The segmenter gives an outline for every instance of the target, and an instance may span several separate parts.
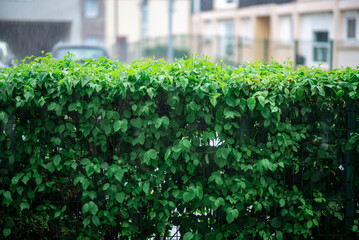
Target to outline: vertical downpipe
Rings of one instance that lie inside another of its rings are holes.
[[[333,68],[333,51],[334,53],[333,48],[333,40],[330,40],[329,45],[330,43],[329,50],[330,48],[329,63],[329,70],[332,70]]]
[[[294,67],[296,68],[298,65],[297,61],[298,53],[298,40],[295,40],[294,43]]]

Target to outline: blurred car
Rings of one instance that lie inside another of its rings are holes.
[[[98,45],[86,45],[66,44],[56,44],[52,50],[52,57],[59,59],[63,59],[67,54],[71,53],[74,60],[82,60],[92,58],[97,59],[101,57],[109,57],[108,51],[107,51],[105,47]]]
[[[0,68],[10,67],[14,65],[15,56],[14,55],[10,49],[6,41],[0,41]]]

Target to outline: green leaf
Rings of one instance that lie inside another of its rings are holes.
[[[279,204],[280,202],[280,207],[284,207],[285,203],[285,200],[284,199],[280,199]]]
[[[163,127],[167,129],[169,125],[169,121],[170,122],[168,117],[164,116],[160,119],[162,119],[162,125],[165,126]]]
[[[54,159],[53,160],[55,168],[56,167],[60,164],[61,160],[61,156],[59,155],[55,155]]]
[[[262,116],[266,119],[270,118],[271,114],[271,112],[269,108],[268,107],[264,107],[261,111]]]
[[[193,123],[195,120],[196,119],[195,114],[194,112],[190,112],[186,117],[186,121],[189,123]]]
[[[141,128],[142,124],[142,122],[141,118],[137,118],[135,119],[131,119],[130,124],[135,127],[137,128]]]
[[[272,227],[276,228],[280,228],[282,224],[281,223],[281,219],[278,217],[276,217],[272,219],[270,224],[271,224]]]
[[[217,125],[216,123],[215,130],[217,133],[221,133],[222,132],[222,128],[218,123]]]
[[[121,128],[122,122],[121,120],[117,120],[117,122],[116,120],[113,126],[114,132],[118,132]]]
[[[155,121],[155,127],[156,129],[160,128],[160,127],[162,123],[162,119],[161,118],[157,118]]]
[[[227,164],[227,159],[219,157],[217,157],[216,156],[215,161],[221,169],[222,168]]]
[[[253,111],[256,105],[256,101],[254,97],[252,97],[247,100],[247,104],[250,110]]]
[[[138,135],[138,137],[132,140],[132,144],[134,145],[138,144],[143,145],[145,142],[145,134],[146,133],[142,132]]]
[[[5,191],[4,193],[3,191],[4,200],[3,202],[8,206],[10,205],[13,200],[10,192],[9,191]]]
[[[190,201],[190,197],[188,192],[185,192],[183,195],[183,199],[185,202],[189,202]]]
[[[235,219],[239,216],[239,213],[237,209],[233,209],[229,207],[229,208],[226,209],[226,219],[228,223],[232,223],[234,220]]]
[[[125,118],[124,120],[119,120],[115,121],[114,125],[113,126],[114,132],[118,132],[121,129],[122,132],[126,132],[128,128],[128,122]]]
[[[90,218],[85,218],[83,221],[83,223],[84,227],[88,226],[91,222]]]
[[[125,118],[123,121],[122,119],[121,130],[122,132],[126,132],[128,128],[128,122]]]
[[[59,146],[61,143],[61,139],[58,137],[52,137],[51,140],[54,144]]]
[[[157,152],[153,149],[148,150],[147,152],[145,152],[143,160],[145,164],[149,165],[151,159],[156,159],[157,155]]]
[[[6,238],[7,237],[11,234],[11,229],[9,228],[4,228],[3,232],[3,236]]]
[[[308,220],[306,224],[308,229],[310,229],[313,225],[313,223],[310,219],[309,222]]]
[[[77,109],[77,107],[76,103],[71,103],[68,108],[69,111],[73,111]]]
[[[181,140],[181,142],[182,146],[186,148],[186,149],[190,149],[191,147],[191,143],[188,139],[185,139]]]
[[[54,218],[58,218],[61,214],[61,210],[59,210],[55,212],[54,217]]]
[[[114,175],[116,180],[120,182],[121,182],[125,172],[125,170],[120,167],[117,167],[115,172]]]
[[[214,202],[215,207],[217,207],[217,208],[222,205],[225,205],[225,202],[223,198],[221,197],[217,198]]]
[[[23,211],[25,209],[30,209],[30,205],[26,202],[22,202],[20,205],[20,211]]]
[[[90,209],[88,210],[93,214],[91,215],[96,215],[96,214],[98,211],[98,206],[92,201],[89,202]]]
[[[89,203],[85,203],[83,206],[82,211],[83,214],[87,213],[90,209],[90,207]]]
[[[55,170],[55,164],[53,162],[49,162],[51,163],[46,164],[46,169],[51,173],[53,173]]]
[[[194,236],[195,235],[191,232],[188,232],[184,235],[183,240],[191,240]]]
[[[181,192],[177,189],[175,189],[172,191],[172,195],[176,198],[178,198],[178,197],[180,193]]]
[[[258,100],[261,106],[264,107],[265,105],[265,98],[262,96],[258,96]]]
[[[104,191],[108,189],[110,186],[110,185],[111,184],[107,183],[103,185],[103,189]]]
[[[213,106],[214,108],[217,104],[217,99],[220,95],[221,97],[221,93],[212,93],[210,96],[210,102]]]
[[[150,194],[149,193],[150,186],[149,182],[145,182],[142,187],[142,188],[146,195]]]
[[[206,114],[204,117],[204,119],[207,125],[208,123],[208,126],[211,122],[211,118],[213,117],[209,114]]]
[[[188,195],[189,193],[189,198],[190,200],[194,199],[194,198],[196,194],[196,189],[194,187],[190,187],[189,190]]]
[[[17,185],[17,184],[21,178],[23,175],[24,177],[24,173],[19,173],[17,174],[13,177],[11,182],[13,183],[11,184]]]
[[[223,184],[223,181],[221,177],[220,176],[216,176],[215,179],[216,184],[221,185]]]
[[[95,226],[99,226],[100,225],[100,221],[98,217],[96,216],[92,216],[92,218],[91,218],[93,223],[94,223]]]
[[[75,162],[74,161],[71,165],[71,167],[74,169],[72,170],[76,170],[77,166],[77,163]]]
[[[85,165],[84,166],[89,164],[90,162],[91,161],[87,158],[83,158],[80,162],[81,165]]]
[[[301,87],[297,89],[296,92],[298,97],[301,98],[303,97],[304,92],[304,88],[301,88]]]
[[[1,113],[0,111],[0,121],[3,121],[5,125],[8,121],[8,114],[7,113],[2,111]]]
[[[123,202],[125,198],[125,193],[124,192],[120,192],[116,194],[116,199],[119,203],[123,203]]]
[[[50,105],[49,103],[47,110],[50,111],[55,109],[57,105],[56,103],[51,103]]]

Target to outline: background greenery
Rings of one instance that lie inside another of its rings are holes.
[[[69,58],[60,60],[44,57],[12,68],[0,70],[0,223],[2,236],[13,239],[65,238],[90,239],[144,239],[152,237],[160,239],[168,235],[173,226],[177,226],[182,239],[303,239],[333,236],[337,238],[354,237],[358,230],[353,221],[358,222],[358,147],[359,71],[355,69],[340,69],[329,72],[314,68],[292,69],[290,63],[283,65],[273,62],[266,65],[256,62],[233,68],[197,58],[172,62],[141,60],[128,65],[102,58],[97,61],[87,60],[82,66]]]

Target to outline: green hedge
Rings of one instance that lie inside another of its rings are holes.
[[[67,238],[88,239],[164,239],[175,225],[183,239],[306,239],[321,236],[352,236],[357,229],[353,222],[358,218],[358,147],[359,71],[355,69],[341,69],[328,72],[313,68],[292,69],[291,64],[283,65],[273,62],[266,65],[256,62],[234,68],[196,58],[173,62],[142,60],[128,65],[102,58],[97,61],[88,60],[82,65],[68,58],[61,61],[45,57],[8,69],[0,69],[0,215],[1,235],[11,239]]]

